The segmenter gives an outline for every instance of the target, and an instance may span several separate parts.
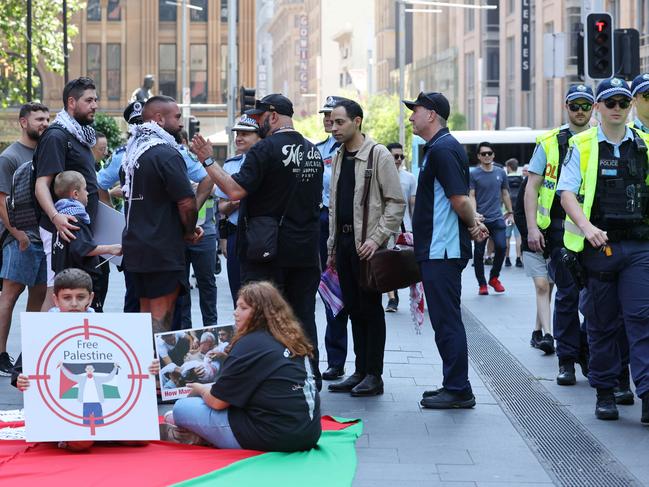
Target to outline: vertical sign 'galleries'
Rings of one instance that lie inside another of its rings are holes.
[[[308,93],[308,33],[309,35],[308,26],[308,15],[299,15],[299,38],[298,42],[299,62],[299,81],[300,93],[303,94]]]
[[[531,12],[530,0],[522,0],[521,17],[522,17],[521,28],[521,91],[530,91],[530,84],[531,72],[530,59],[531,55],[530,44],[530,10]]]

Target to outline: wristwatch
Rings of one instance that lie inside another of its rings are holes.
[[[209,157],[203,161],[202,165],[206,168],[214,164],[216,162],[211,158],[213,157]]]

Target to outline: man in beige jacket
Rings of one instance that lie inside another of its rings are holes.
[[[344,305],[351,318],[355,356],[355,372],[345,380],[328,386],[331,392],[349,392],[353,396],[368,396],[383,394],[382,370],[386,335],[385,318],[380,294],[360,287],[360,274],[361,260],[370,260],[378,248],[386,246],[390,236],[398,232],[405,208],[399,177],[392,155],[383,145],[378,144],[362,133],[363,111],[359,104],[351,100],[342,99],[335,104],[331,117],[333,124],[332,134],[342,145],[333,159],[330,191],[328,255],[328,266],[336,268],[339,276]],[[365,184],[365,174],[371,152],[373,163],[368,200],[369,209],[367,222],[366,239],[362,242],[363,206],[362,201]]]

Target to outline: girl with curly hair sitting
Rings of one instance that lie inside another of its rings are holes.
[[[188,385],[192,390],[190,397],[177,401],[172,412],[167,413],[162,430],[162,437],[172,441],[196,444],[209,444],[219,448],[240,448],[264,451],[279,451],[288,452],[305,450],[315,447],[321,433],[320,412],[320,401],[309,360],[313,353],[313,346],[304,334],[290,307],[275,287],[267,282],[256,282],[245,286],[240,290],[234,315],[237,331],[226,350],[228,355],[223,364],[222,373],[213,385],[193,383]]]

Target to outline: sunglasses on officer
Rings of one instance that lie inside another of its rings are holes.
[[[641,94],[644,99],[648,101],[649,101],[649,91],[648,91],[646,92],[645,92]]]
[[[403,154],[393,154],[394,159],[397,160],[405,160],[405,155]]]
[[[619,99],[614,99],[610,98],[605,100],[602,103],[609,109],[613,109],[617,106],[616,105],[620,107],[620,109],[626,109],[630,107],[631,101],[631,100],[627,98]]]
[[[570,103],[568,104],[568,108],[573,112],[577,112],[581,109],[582,111],[587,112],[591,110],[592,108],[592,104],[588,102],[584,102],[582,103]]]

